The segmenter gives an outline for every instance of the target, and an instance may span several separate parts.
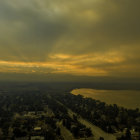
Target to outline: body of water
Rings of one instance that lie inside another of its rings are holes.
[[[90,89],[83,88],[79,89],[75,89],[71,92],[72,94],[77,95],[79,94],[85,96],[83,97],[88,97],[98,100],[105,102],[108,104],[116,104],[120,106],[122,106],[128,108],[132,108],[132,109],[136,108],[140,108],[140,91],[130,90],[102,90]]]

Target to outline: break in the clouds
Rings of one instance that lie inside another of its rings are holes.
[[[131,0],[70,0],[72,1],[64,0],[0,0],[0,73],[22,73],[30,74],[35,73],[48,74],[64,74],[86,76],[111,76],[140,77],[140,55],[139,57],[140,49],[140,27],[139,29],[140,21],[140,7],[139,9],[140,1],[138,0],[133,1]]]

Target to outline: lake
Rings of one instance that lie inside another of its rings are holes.
[[[108,104],[116,104],[120,106],[122,106],[128,108],[134,109],[136,108],[140,108],[140,91],[138,90],[102,90],[92,89],[82,88],[80,89],[76,89],[72,90],[71,94],[77,95],[79,94],[85,96],[83,97],[88,97],[98,100],[105,102]]]

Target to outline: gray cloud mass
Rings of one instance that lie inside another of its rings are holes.
[[[15,73],[26,73],[23,67],[26,63],[32,66],[32,68],[28,69],[29,74],[33,72],[38,73],[46,73],[65,74],[87,76],[98,76],[135,77],[140,77],[140,59],[139,55],[140,51],[140,27],[139,29],[140,21],[140,7],[139,9],[140,1],[138,0],[134,1],[130,0],[70,0],[72,1],[64,0],[11,0],[0,0],[0,72]],[[13,62],[17,67],[17,69],[13,70]]]

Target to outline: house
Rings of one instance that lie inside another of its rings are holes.
[[[41,131],[41,127],[36,127],[35,126],[34,131]]]

